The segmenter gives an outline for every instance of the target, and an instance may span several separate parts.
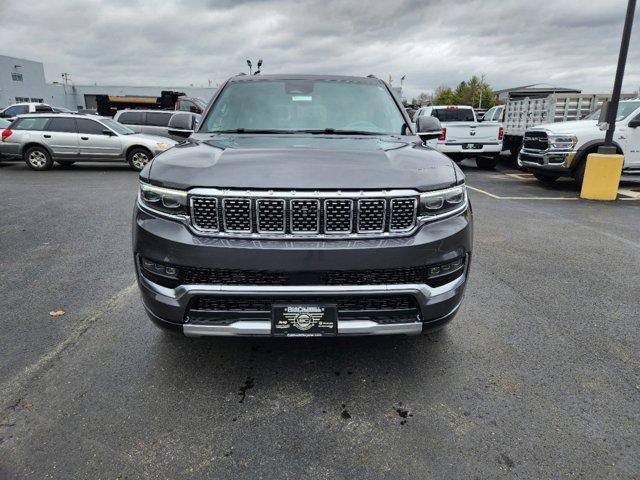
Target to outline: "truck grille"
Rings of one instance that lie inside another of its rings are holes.
[[[548,149],[548,137],[546,132],[530,131],[526,131],[523,141],[523,145],[524,149],[539,150],[543,151]]]
[[[381,194],[380,198],[368,196],[364,198],[331,198],[330,191],[326,197],[314,195],[310,198],[272,195],[267,198],[261,198],[259,193],[251,193],[246,196],[223,196],[195,195],[191,196],[191,221],[196,230],[204,234],[213,235],[261,236],[265,237],[292,236],[301,237],[308,236],[345,237],[369,236],[378,234],[393,235],[409,232],[415,228],[419,195],[394,197]],[[336,196],[346,196],[336,192]]]

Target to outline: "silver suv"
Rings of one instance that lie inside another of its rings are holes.
[[[171,125],[172,120],[174,121],[181,116],[186,117],[186,121],[190,122],[191,126],[190,130],[195,130],[202,115],[196,113],[188,112],[165,110],[120,110],[114,116],[114,120],[122,124],[126,125],[137,133],[145,133],[163,136],[169,138],[179,141],[183,140],[184,136],[175,132]]]
[[[55,161],[64,167],[79,161],[127,161],[132,168],[139,171],[156,155],[174,146],[177,142],[163,137],[136,133],[127,127],[109,118],[90,115],[68,114],[34,114],[19,116],[1,133],[0,156],[11,158],[22,158],[32,170],[49,170]]]

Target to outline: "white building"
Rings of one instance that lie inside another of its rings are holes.
[[[47,89],[45,81],[43,63],[19,58],[4,56],[0,56],[0,106],[4,107],[11,104],[19,102],[40,102],[44,101],[47,93]]]
[[[148,96],[159,97],[162,90],[169,90],[183,92],[188,96],[201,97],[208,102],[217,88],[213,87],[153,86],[76,85],[70,82],[66,84],[60,82],[46,83],[43,63],[35,61],[0,55],[0,108],[16,103],[30,101],[47,103],[54,106],[65,107],[74,110],[81,108],[96,108],[96,95],[133,96]]]

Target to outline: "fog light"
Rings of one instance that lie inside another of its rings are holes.
[[[152,274],[173,279],[177,279],[179,275],[179,269],[175,267],[171,266],[167,266],[159,263],[157,263],[145,258],[141,258],[141,265],[142,269]]]
[[[166,267],[165,270],[166,274],[173,276],[177,275],[177,269],[173,267]]]
[[[432,266],[428,267],[427,273],[427,277],[430,279],[436,278],[448,275],[460,270],[464,267],[464,258],[459,258],[455,260],[436,266]]]

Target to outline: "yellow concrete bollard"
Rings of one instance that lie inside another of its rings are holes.
[[[586,162],[585,171],[581,190],[580,197],[584,199],[597,200],[616,200],[624,160],[624,156],[616,154],[603,154],[593,153],[588,155]]]

